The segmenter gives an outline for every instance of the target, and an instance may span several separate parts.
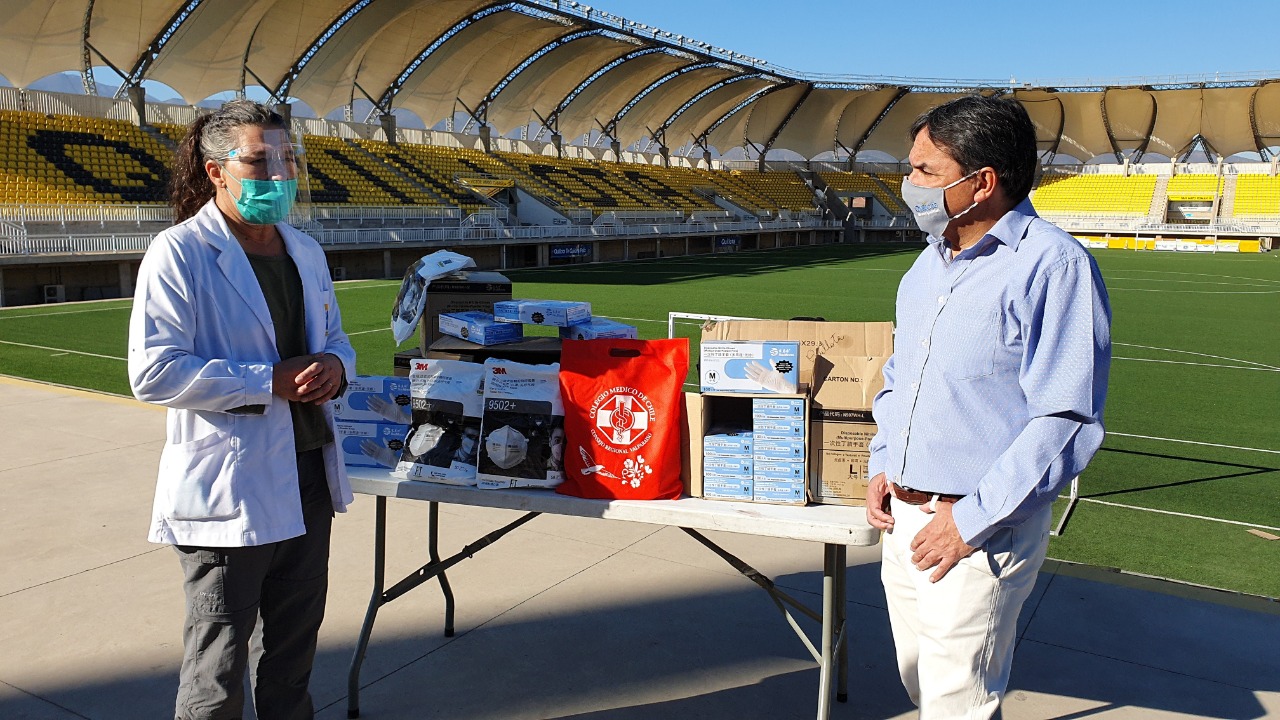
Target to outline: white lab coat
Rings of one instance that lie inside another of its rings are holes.
[[[132,389],[137,399],[168,407],[167,440],[161,456],[149,538],[151,542],[222,547],[262,545],[305,534],[299,491],[294,436],[288,402],[272,394],[272,365],[280,360],[270,311],[247,257],[212,200],[196,216],[159,234],[149,247],[140,268],[129,328],[128,369]],[[355,354],[344,332],[324,253],[315,240],[283,223],[278,228],[300,274],[304,297],[308,352],[330,352],[341,359],[348,377],[355,377]],[[343,512],[353,497],[337,442],[323,447],[330,494],[335,511]],[[265,405],[261,414],[230,411],[250,405]],[[334,416],[328,402],[322,408],[332,430]]]

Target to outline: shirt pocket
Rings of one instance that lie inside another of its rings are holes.
[[[161,460],[162,474],[169,479],[172,494],[169,517],[174,520],[197,521],[225,520],[240,515],[239,504],[234,494],[229,469],[232,452],[232,438],[227,432],[215,431],[209,435],[193,441],[166,446]]]
[[[999,339],[1000,318],[998,311],[972,312],[959,307],[959,312],[949,317],[944,313],[939,319],[930,350],[931,357],[941,362],[943,375],[956,380],[970,380],[989,376],[994,373],[996,352]]]

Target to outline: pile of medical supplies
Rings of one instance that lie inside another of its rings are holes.
[[[892,323],[720,320],[703,325],[695,375],[699,393],[682,391],[691,361],[687,339],[639,340],[636,327],[593,315],[589,302],[511,298],[511,282],[499,273],[475,270],[471,259],[441,250],[410,266],[392,312],[392,329],[401,344],[422,324],[420,349],[396,354],[396,377],[357,377],[334,407],[348,465],[381,467],[406,480],[474,486],[484,489],[547,488],[578,497],[618,499],[674,499],[686,496],[750,502],[861,504],[865,497],[868,444],[876,429],[870,414],[872,400],[883,384],[880,370],[892,351]],[[557,337],[525,335],[525,327],[555,327]]]

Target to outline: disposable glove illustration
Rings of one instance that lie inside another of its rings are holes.
[[[412,415],[409,406],[401,406],[387,400],[380,396],[372,395],[367,398],[367,405],[369,409],[384,418],[387,422],[404,425],[411,425]]]
[[[374,440],[370,439],[363,439],[360,443],[361,452],[378,463],[388,468],[392,468],[396,467],[399,458],[397,453]]]
[[[772,392],[781,393],[789,393],[795,390],[787,381],[785,375],[768,365],[753,361],[746,365],[746,374],[749,379]]]

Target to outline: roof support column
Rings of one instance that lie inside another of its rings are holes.
[[[127,88],[127,96],[137,115],[139,127],[147,127],[148,125],[146,118],[146,96],[145,89],[139,85],[129,85]]]
[[[387,142],[393,146],[397,144],[397,123],[395,114],[387,112],[379,114],[378,119],[385,136]]]

